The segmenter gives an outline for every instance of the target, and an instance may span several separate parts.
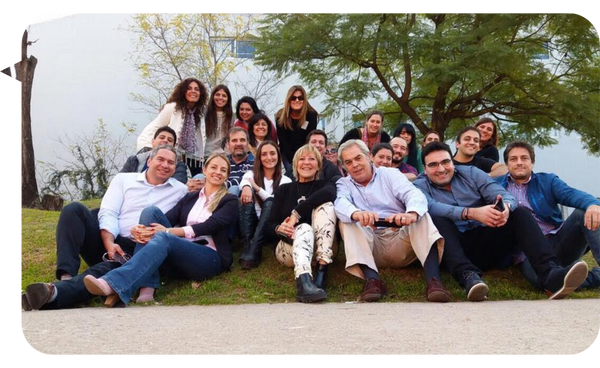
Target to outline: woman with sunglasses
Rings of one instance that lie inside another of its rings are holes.
[[[401,137],[407,142],[408,146],[408,155],[402,160],[417,169],[418,173],[422,173],[424,169],[423,164],[420,159],[421,151],[417,143],[416,134],[415,129],[412,124],[406,123],[399,124],[394,133],[394,137]]]
[[[306,92],[302,86],[294,85],[288,91],[283,107],[275,114],[275,118],[277,130],[277,135],[279,139],[279,144],[282,154],[284,167],[287,175],[291,178],[292,168],[292,160],[297,149],[305,144],[308,134],[317,127],[318,118],[318,114],[308,101]]]
[[[249,120],[248,131],[249,138],[248,141],[250,151],[256,156],[258,147],[263,141],[270,140],[272,136],[272,131],[275,130],[271,121],[265,114],[261,113],[257,113]]]
[[[493,119],[485,117],[476,122],[475,127],[480,133],[480,150],[474,155],[481,157],[489,158],[495,161],[495,162],[499,162],[499,152],[497,148],[499,139],[497,126]]]
[[[238,100],[236,107],[236,115],[237,119],[234,124],[234,126],[241,127],[245,130],[249,132],[249,122],[252,117],[256,114],[261,113],[254,98],[247,96],[245,96]],[[275,129],[271,129],[270,139],[277,143],[277,133]]]
[[[233,124],[233,111],[231,94],[227,86],[220,84],[215,87],[211,93],[205,118],[206,141],[205,146],[205,155],[209,156],[215,153],[223,153],[222,144]]]
[[[376,110],[370,112],[367,116],[365,123],[363,127],[355,128],[348,131],[340,141],[340,145],[351,139],[355,139],[362,140],[371,151],[375,145],[379,143],[390,143],[390,137],[383,129],[384,113]]]
[[[338,154],[337,156],[338,149],[336,146],[332,145],[327,145],[326,149],[323,156],[329,161],[337,167],[342,177],[346,175],[346,174],[338,159]]]

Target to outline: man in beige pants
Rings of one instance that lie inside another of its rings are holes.
[[[386,288],[378,273],[378,268],[399,268],[407,266],[418,259],[424,268],[427,284],[427,299],[433,302],[449,302],[452,296],[440,282],[439,265],[443,252],[444,240],[435,227],[427,211],[427,200],[420,190],[413,186],[399,170],[384,167],[376,168],[370,160],[368,148],[365,143],[359,140],[349,140],[340,146],[338,152],[339,158],[349,175],[337,181],[337,197],[335,203],[335,210],[339,220],[341,233],[344,240],[346,259],[346,270],[353,275],[366,280],[360,300],[370,302],[379,300],[386,292]],[[375,224],[376,220],[385,221],[386,224]]]

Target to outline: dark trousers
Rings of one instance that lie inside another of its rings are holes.
[[[83,280],[86,275],[92,275],[97,278],[101,277],[111,270],[120,266],[120,264],[116,262],[105,262],[103,261],[90,267],[82,273],[69,280],[55,282],[54,285],[58,291],[57,298],[53,301],[43,306],[43,310],[69,308],[86,303],[93,299],[95,295],[89,293],[84,284]]]
[[[559,263],[555,255],[546,244],[546,240],[530,212],[524,208],[518,208],[511,212],[508,221],[504,226],[497,228],[482,226],[461,233],[452,220],[442,217],[432,216],[432,220],[445,240],[445,248],[442,263],[451,273],[461,286],[464,286],[463,271],[473,271],[481,275],[482,271],[497,267],[509,266],[512,254],[516,250],[522,250],[531,262],[533,268],[539,279],[545,282],[552,268],[556,267]]]
[[[56,231],[57,253],[57,263],[56,276],[59,280],[62,273],[67,273],[73,276],[77,275],[80,265],[80,255],[89,267],[102,262],[102,256],[106,252],[100,234],[98,216],[99,208],[91,211],[81,203],[73,202],[63,208],[59,217]],[[133,254],[135,243],[128,239],[117,236],[115,243],[119,244],[126,253]]]

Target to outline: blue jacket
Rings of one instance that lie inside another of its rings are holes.
[[[569,186],[556,175],[551,173],[536,173],[532,172],[532,176],[527,188],[527,197],[530,204],[537,217],[544,222],[559,226],[563,221],[562,214],[558,206],[558,204],[578,209],[585,210],[591,205],[600,205],[600,201],[591,195],[582,191],[576,189]],[[506,189],[508,185],[508,174],[495,179]]]

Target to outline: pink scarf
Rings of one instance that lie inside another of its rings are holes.
[[[362,129],[361,134],[363,142],[366,144],[369,149],[369,151],[377,144],[381,142],[381,132],[378,133],[375,140],[371,145],[369,144],[368,131],[366,126],[365,125]]]

